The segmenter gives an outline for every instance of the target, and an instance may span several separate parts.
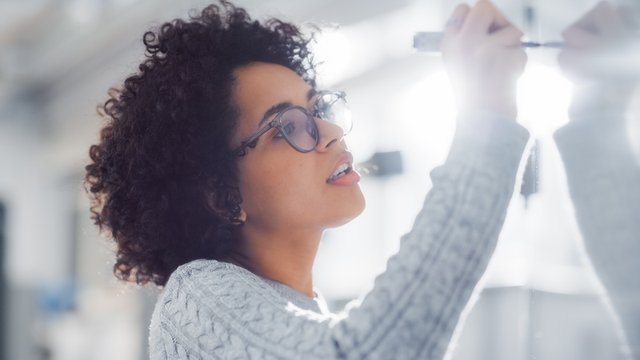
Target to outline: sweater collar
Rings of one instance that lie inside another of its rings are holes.
[[[314,288],[314,297],[311,298],[300,292],[282,283],[258,275],[258,277],[269,285],[284,298],[300,308],[320,313],[327,313],[328,311],[326,303]]]

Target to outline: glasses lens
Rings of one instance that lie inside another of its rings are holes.
[[[299,150],[306,151],[310,151],[316,148],[318,136],[317,128],[313,120],[306,112],[299,108],[293,108],[282,114],[280,131],[290,143],[293,146]]]
[[[343,133],[346,135],[351,131],[353,124],[350,110],[345,99],[344,93],[336,92],[334,93],[322,93],[318,98],[315,109],[317,116],[326,121],[336,125],[343,129]]]

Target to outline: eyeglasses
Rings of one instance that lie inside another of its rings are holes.
[[[352,128],[351,114],[347,105],[345,92],[339,91],[323,91],[316,94],[316,101],[311,111],[301,106],[290,106],[279,112],[270,122],[244,141],[232,153],[237,156],[243,156],[247,154],[248,148],[255,148],[260,137],[272,128],[277,128],[276,137],[282,137],[296,150],[302,153],[310,152],[317,147],[320,139],[319,133],[315,118],[319,118],[332,124],[339,126],[343,132],[343,136],[349,133]]]

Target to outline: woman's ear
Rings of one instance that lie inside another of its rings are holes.
[[[214,192],[209,192],[207,195],[207,203],[212,212],[220,218],[230,223],[236,223],[238,220],[241,224],[245,222],[247,218],[247,213],[238,205],[236,206],[240,207],[240,211],[237,217],[234,218],[233,214],[233,210],[229,208],[229,203],[225,201],[227,199],[221,198]]]
[[[240,212],[238,219],[243,223],[245,223],[247,219],[247,214],[241,207]]]

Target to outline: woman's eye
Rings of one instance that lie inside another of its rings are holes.
[[[296,130],[293,121],[282,126],[278,132],[277,130],[276,136],[275,134],[274,138],[281,138],[285,136],[290,136],[294,134],[295,130]]]
[[[315,138],[317,135],[317,129],[315,125],[312,121],[308,121],[310,122],[307,122],[307,128],[306,130],[307,132],[310,136]]]
[[[286,135],[293,135],[295,132],[296,128],[294,123],[292,122],[290,122],[283,127],[284,132],[285,130]]]

